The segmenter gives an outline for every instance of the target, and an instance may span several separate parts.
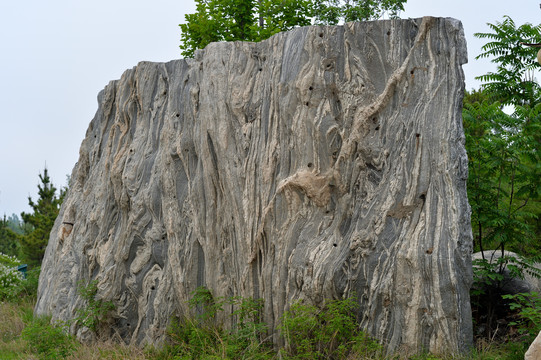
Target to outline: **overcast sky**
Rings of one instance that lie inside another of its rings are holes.
[[[0,215],[31,211],[27,198],[37,199],[38,175],[46,164],[53,182],[58,187],[66,185],[66,178],[78,159],[80,146],[87,128],[97,109],[96,95],[111,80],[118,79],[125,70],[133,67],[140,61],[167,61],[180,58],[179,42],[180,34],[179,23],[184,22],[184,14],[194,12],[194,1],[188,0],[44,0],[6,1],[0,4]],[[539,24],[541,19],[540,0],[409,0],[401,17],[439,16],[456,18],[462,21],[468,43],[469,64],[464,66],[467,89],[477,88],[479,84],[474,77],[495,69],[488,61],[481,62],[474,59],[483,43],[473,37],[473,33],[489,31],[485,23],[502,21],[504,15],[508,15],[519,25],[525,23]]]

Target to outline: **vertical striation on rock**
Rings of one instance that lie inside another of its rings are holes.
[[[117,307],[110,327],[129,343],[142,344],[160,342],[171,315],[186,313],[190,292],[204,285],[216,296],[240,296],[265,299],[265,319],[274,329],[287,306],[300,299],[320,306],[325,299],[358,296],[360,326],[392,349],[458,352],[466,349],[472,341],[469,289],[472,281],[470,216],[466,192],[467,162],[461,116],[464,79],[461,65],[467,61],[465,38],[459,20],[427,17],[422,19],[374,21],[333,27],[307,27],[280,34],[260,43],[212,43],[192,59],[158,63],[142,62],[108,85],[98,96],[99,107],[83,141],[70,188],[52,232],[42,268],[36,313],[63,320],[73,319],[83,300],[77,293],[77,282],[98,279],[98,297],[113,301]]]

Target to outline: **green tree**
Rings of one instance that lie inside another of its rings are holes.
[[[504,16],[504,20],[495,24],[487,23],[492,32],[476,33],[476,37],[489,40],[482,48],[482,53],[475,58],[490,58],[497,66],[496,72],[490,72],[476,78],[484,82],[482,88],[491,99],[499,101],[503,105],[525,105],[532,106],[539,102],[541,93],[539,84],[535,80],[533,76],[533,70],[540,68],[536,60],[537,49],[532,47],[525,47],[520,43],[537,43],[541,38],[541,25],[536,26],[527,23],[517,27],[514,21],[508,16]]]
[[[24,225],[17,215],[18,214],[13,213],[12,215],[7,218],[7,226],[15,233],[21,235],[24,233]]]
[[[398,17],[399,12],[404,10],[404,5],[407,0],[325,0],[321,1],[313,1],[315,24],[334,25],[342,22],[361,21],[378,19],[387,14],[389,18],[394,18]]]
[[[41,184],[38,185],[38,199],[36,203],[29,197],[29,205],[33,208],[33,213],[22,213],[21,216],[25,224],[30,227],[21,238],[22,254],[24,259],[30,264],[35,265],[39,265],[42,261],[52,227],[59,212],[60,205],[64,195],[64,190],[60,191],[59,195],[56,194],[57,190],[51,183],[47,168],[45,168],[43,174],[39,174]]]
[[[18,234],[11,228],[9,219],[6,219],[6,216],[4,215],[3,219],[0,219],[0,253],[12,256],[18,256],[20,247]]]
[[[516,112],[510,115],[503,111],[500,103],[489,100],[489,96],[483,93],[474,92],[465,96],[463,115],[469,161],[468,194],[472,210],[472,226],[476,251],[496,248],[512,250],[525,254],[533,252],[540,235],[536,233],[536,223],[540,214],[539,199],[539,176],[541,176],[535,140],[524,133],[524,117],[536,117],[538,122],[541,106],[536,106],[527,114]]]
[[[539,151],[541,136],[541,88],[532,75],[533,69],[539,69],[535,49],[523,47],[520,42],[538,42],[541,38],[541,27],[528,24],[517,27],[511,18],[505,17],[501,23],[487,24],[493,32],[477,33],[477,37],[489,39],[478,58],[490,58],[497,66],[496,71],[477,77],[484,82],[480,91],[465,95],[463,115],[469,161],[468,195],[472,210],[472,224],[476,250],[495,248],[511,250],[527,255],[537,255],[539,251],[537,245],[540,239],[541,191],[539,185],[541,174],[541,161]]]
[[[309,0],[196,0],[196,12],[185,16],[186,23],[180,25],[182,33],[180,46],[183,56],[192,58],[196,49],[202,49],[210,43],[220,41],[259,41],[267,38],[279,32],[289,30],[295,27],[311,25],[313,20],[315,24],[336,24],[342,21],[356,21],[372,19],[376,19],[387,13],[392,17],[397,15],[399,11],[403,10],[403,4],[408,0],[327,0],[323,1]]]

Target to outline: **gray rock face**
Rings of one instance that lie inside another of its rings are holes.
[[[335,27],[308,27],[277,35],[260,43],[214,43],[196,54],[195,59],[158,63],[144,62],[125,72],[120,80],[111,82],[98,96],[99,107],[80,149],[80,158],[72,173],[72,184],[50,237],[42,268],[36,314],[52,313],[53,319],[70,320],[84,303],[77,291],[78,281],[99,280],[98,297],[116,303],[111,329],[131,344],[160,343],[170,316],[185,314],[191,291],[205,285],[216,296],[239,296],[265,299],[265,320],[275,329],[284,310],[296,299],[320,305],[325,299],[358,296],[360,326],[392,349],[460,352],[472,343],[469,291],[472,279],[470,218],[466,192],[467,164],[461,120],[463,85],[462,64],[468,60],[461,22],[452,19],[426,18],[421,19],[353,23]]]
[[[537,360],[541,359],[541,332],[540,332],[530,346],[525,354],[525,360]]]

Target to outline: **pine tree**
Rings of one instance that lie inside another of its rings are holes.
[[[12,256],[18,256],[20,246],[18,236],[10,227],[10,220],[4,215],[3,219],[0,219],[0,253]]]
[[[51,184],[46,167],[43,174],[39,174],[41,184],[38,185],[38,192],[39,198],[36,203],[29,197],[29,205],[33,208],[33,213],[21,213],[21,216],[26,226],[31,226],[30,230],[27,230],[21,238],[22,256],[30,265],[39,265],[42,261],[52,227],[59,212],[60,205],[63,198],[64,192],[60,191],[58,198],[56,194],[57,189]]]

